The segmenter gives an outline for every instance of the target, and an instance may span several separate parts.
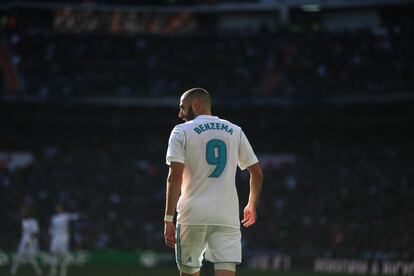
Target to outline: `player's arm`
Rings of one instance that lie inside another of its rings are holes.
[[[51,220],[48,230],[48,234],[51,236],[53,236],[55,232],[55,228],[53,222],[53,220]]]
[[[78,213],[68,213],[68,218],[73,221],[76,220],[80,219],[81,217],[82,216]]]
[[[248,202],[244,210],[244,215],[242,223],[245,227],[249,227],[255,224],[257,216],[256,215],[256,210],[259,200],[262,188],[263,178],[263,173],[261,167],[258,162],[246,168],[250,174],[250,183],[249,181],[250,189]]]
[[[177,162],[171,162],[167,179],[166,196],[165,217],[173,217],[175,213],[177,204],[180,194],[181,190],[182,176],[184,168],[184,164]],[[164,236],[166,245],[173,248],[176,242],[175,235],[175,224],[171,221],[165,221],[164,232]]]
[[[32,238],[37,238],[39,235],[39,226],[37,222],[38,221],[34,221],[32,227]]]

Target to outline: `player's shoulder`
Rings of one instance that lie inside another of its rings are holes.
[[[33,217],[29,217],[31,218],[27,218],[22,221],[29,224],[37,224],[37,219]]]
[[[239,132],[243,129],[240,126],[228,120],[222,118],[218,118],[222,124],[228,125],[233,129],[238,132]]]
[[[178,124],[173,128],[175,129],[182,129],[188,126],[191,121],[189,121],[182,123]]]
[[[225,123],[229,125],[235,126],[236,127],[240,127],[238,125],[226,119],[220,118],[217,119],[219,120],[223,123]]]
[[[192,119],[191,121],[183,122],[185,123],[178,124],[174,127],[173,132],[176,131],[180,132],[181,131],[185,131],[190,128],[194,125],[194,121]]]
[[[61,213],[61,217],[66,219],[70,217],[71,215],[71,213],[67,212],[63,212],[65,213]]]
[[[65,213],[58,213],[53,215],[52,216],[52,220],[59,220],[66,217],[68,215]]]

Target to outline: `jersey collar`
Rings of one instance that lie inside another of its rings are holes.
[[[194,120],[210,119],[218,119],[218,116],[206,115],[198,115]]]

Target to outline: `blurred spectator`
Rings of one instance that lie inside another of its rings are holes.
[[[414,60],[412,28],[395,28],[379,33],[366,29],[336,32],[324,31],[308,31],[300,33],[281,30],[277,31],[262,30],[257,32],[233,31],[229,33],[213,33],[198,32],[178,35],[154,34],[131,34],[95,32],[61,32],[51,29],[30,26],[26,28],[15,28],[9,31],[8,42],[13,62],[21,79],[26,94],[54,99],[61,98],[114,96],[122,98],[135,97],[167,97],[194,85],[204,87],[225,97],[296,97],[350,95],[376,95],[410,93],[414,90],[414,70],[412,64]]]

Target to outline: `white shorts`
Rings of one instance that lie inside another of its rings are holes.
[[[53,237],[51,242],[50,245],[50,252],[56,254],[67,254],[69,250],[69,237],[65,236],[56,236],[58,237]]]
[[[181,225],[177,224],[176,233],[176,238],[177,242],[175,248],[177,264],[190,267],[197,268],[201,267],[204,254],[207,260],[213,263],[230,263],[241,264],[241,234],[240,229],[226,226],[204,225]]]

